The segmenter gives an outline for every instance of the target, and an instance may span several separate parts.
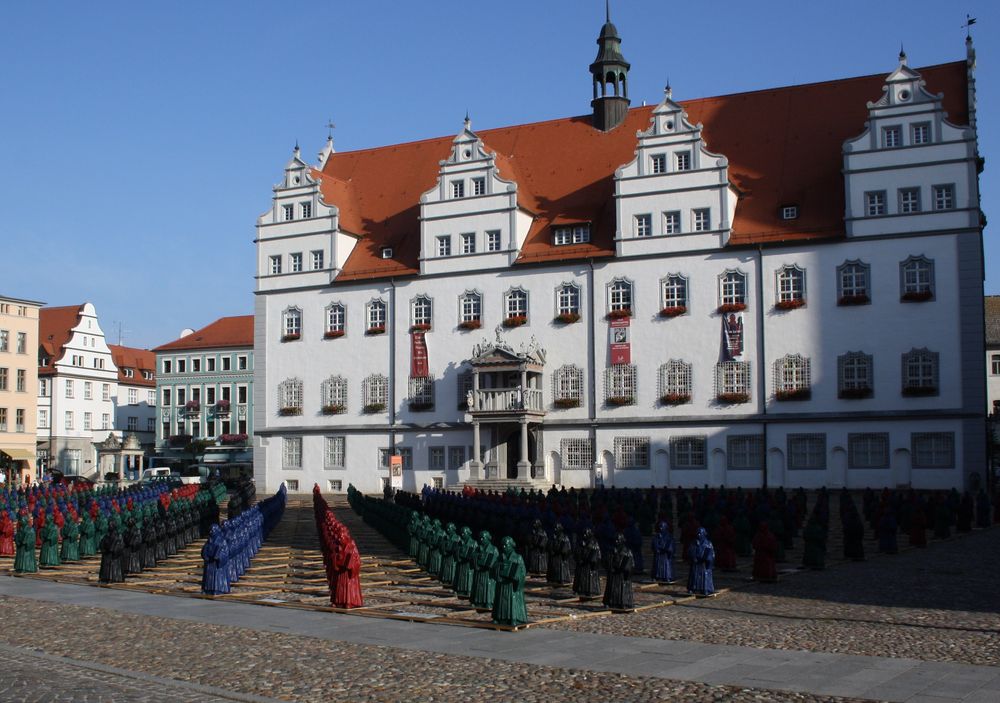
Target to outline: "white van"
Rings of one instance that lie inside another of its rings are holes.
[[[171,476],[171,470],[166,467],[158,467],[156,468],[148,468],[143,470],[141,477],[141,481],[147,481],[155,479],[170,478]]]

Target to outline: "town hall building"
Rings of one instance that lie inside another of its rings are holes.
[[[302,489],[378,491],[389,478],[390,455],[402,456],[404,488],[482,481],[574,486],[647,486],[962,487],[985,469],[982,262],[973,46],[963,61],[915,69],[903,53],[890,73],[682,102],[668,87],[657,106],[630,107],[627,63],[611,20],[602,27],[592,73],[591,115],[477,131],[467,117],[455,136],[338,154],[330,140],[313,166],[296,149],[258,225],[253,387],[255,472],[260,489],[270,493],[285,479]]]

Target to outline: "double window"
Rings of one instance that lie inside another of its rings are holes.
[[[346,436],[325,436],[324,467],[328,469],[342,469],[346,467]]]
[[[284,437],[283,441],[282,468],[287,469],[302,469],[302,437]]]
[[[553,241],[555,245],[563,245],[584,243],[590,241],[590,224],[571,226],[555,227],[553,231]]]

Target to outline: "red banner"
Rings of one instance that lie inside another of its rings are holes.
[[[425,333],[422,331],[414,331],[411,335],[411,377],[416,378],[425,378],[429,376],[428,353],[425,338]]]
[[[611,320],[609,324],[610,330],[610,353],[612,365],[627,364],[631,364],[630,341],[630,317],[623,317],[623,318]]]

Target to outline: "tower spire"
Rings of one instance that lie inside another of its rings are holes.
[[[620,124],[626,116],[629,104],[627,85],[627,76],[630,66],[621,53],[621,39],[615,26],[610,19],[610,0],[606,0],[606,21],[597,40],[599,50],[596,58],[590,67],[593,84],[593,126],[602,131],[610,131]]]

